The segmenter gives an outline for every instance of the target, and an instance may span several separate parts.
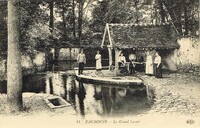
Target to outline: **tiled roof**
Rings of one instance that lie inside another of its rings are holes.
[[[115,25],[111,24],[110,26],[109,24],[109,28],[112,40],[113,46],[113,47],[124,48],[178,48],[179,46],[177,42],[177,39],[178,35],[173,27],[169,24],[153,25]]]

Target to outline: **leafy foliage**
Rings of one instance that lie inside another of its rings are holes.
[[[196,0],[160,0],[164,6],[165,8],[165,15],[169,14],[172,20],[176,26],[178,30],[181,35],[194,36],[197,34],[198,28],[198,12],[199,2]]]
[[[152,23],[169,22],[173,22],[176,28],[181,35],[185,35],[190,36],[197,35],[198,23],[198,0],[100,0],[82,0],[84,1],[76,0],[64,0],[54,1],[54,12],[53,23],[54,21],[53,33],[50,32],[49,19],[50,21],[49,6],[49,0],[42,1],[40,0],[34,1],[30,1],[21,1],[20,13],[21,17],[20,27],[21,29],[21,48],[24,53],[33,53],[37,50],[45,50],[51,47],[55,44],[60,45],[64,44],[65,46],[78,45],[80,40],[79,41],[80,31],[81,33],[82,45],[96,45],[100,43],[104,29],[106,23]],[[0,45],[1,55],[5,54],[7,49],[7,1],[0,1]],[[83,8],[80,11],[79,4],[83,4]],[[88,20],[88,12],[92,12],[90,17]],[[81,17],[78,13],[82,13]]]
[[[99,32],[103,32],[103,28],[105,25],[105,23],[143,23],[143,24],[147,23],[151,23],[172,22],[175,26],[178,31],[179,31],[180,35],[185,35],[190,36],[195,35],[197,34],[198,26],[198,1],[196,0],[142,0],[125,0],[127,1],[121,0],[104,0],[101,2],[99,2],[99,6],[96,7],[93,11],[93,21],[92,19],[91,29],[96,31]]]
[[[45,4],[39,1],[24,1],[22,2],[21,3],[21,25],[21,45],[22,51],[30,53],[33,52],[33,54],[35,50],[40,44],[41,46],[41,42],[44,42],[45,39],[47,43],[49,42],[48,40],[50,33],[48,29],[49,29],[47,23],[46,25],[46,20],[48,20],[48,15],[46,11],[45,10],[44,12],[45,8],[42,8],[41,4]]]

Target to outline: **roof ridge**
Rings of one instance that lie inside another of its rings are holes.
[[[172,23],[166,22],[164,23],[157,23],[159,24],[151,23],[138,23],[140,24],[134,23],[136,24],[132,23],[125,24],[121,23],[106,23],[110,26],[127,26],[125,27],[130,26],[155,26],[168,25]]]

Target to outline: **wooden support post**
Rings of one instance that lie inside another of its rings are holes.
[[[72,61],[71,52],[71,48],[69,48],[70,58],[70,71],[72,68],[71,69],[72,65],[72,63],[71,65]]]
[[[103,38],[101,46],[102,48],[104,45],[105,40],[107,29],[107,23],[104,31],[104,33]]]
[[[109,25],[107,23],[106,26],[108,33],[109,40],[111,47],[113,45],[112,42],[111,36],[110,33]]]
[[[112,56],[112,51],[111,47],[108,47],[109,57],[109,70],[111,70],[112,62],[113,61]]]
[[[115,68],[116,76],[119,69],[118,60],[119,56],[122,51],[122,50],[115,48]]]

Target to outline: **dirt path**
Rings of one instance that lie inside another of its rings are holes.
[[[200,117],[200,99],[199,101],[200,93],[200,81],[199,76],[190,74],[182,74],[174,73],[172,74],[164,74],[164,78],[159,79],[152,76],[139,75],[139,77],[143,79],[145,83],[149,85],[149,87],[153,88],[155,95],[155,101],[152,109],[149,113],[160,113],[167,114],[182,115],[186,115],[194,117]]]

